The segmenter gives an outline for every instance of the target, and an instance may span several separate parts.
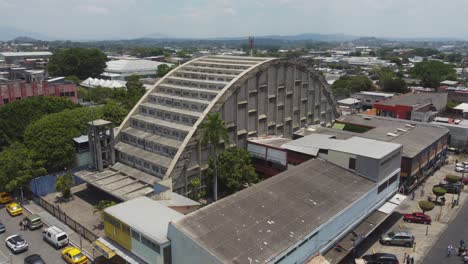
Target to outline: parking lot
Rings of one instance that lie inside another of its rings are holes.
[[[61,251],[54,248],[44,241],[43,240],[41,234],[42,229],[38,229],[33,231],[25,230],[27,231],[20,230],[19,223],[23,216],[11,217],[3,207],[0,210],[0,222],[4,224],[6,228],[6,231],[0,235],[1,242],[0,245],[0,263],[12,263],[17,264],[24,263],[24,258],[33,254],[38,254],[49,264],[61,264],[66,263],[61,257]],[[4,242],[7,237],[14,234],[20,234],[26,240],[29,245],[28,251],[15,255],[7,248]]]

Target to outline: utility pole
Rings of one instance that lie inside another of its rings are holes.
[[[464,167],[463,166],[461,181],[460,188],[458,192],[457,205],[459,205],[459,204],[461,193],[464,188],[464,176],[465,168],[465,164],[462,163]]]

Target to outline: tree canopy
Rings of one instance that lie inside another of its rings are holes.
[[[43,162],[34,160],[32,152],[23,145],[19,143],[15,143],[0,152],[0,185],[2,190],[10,192],[23,186],[26,186],[32,178],[46,174],[46,170],[43,166]]]
[[[4,106],[0,107],[0,149],[9,145],[16,141],[22,141],[24,131],[29,124],[50,113],[56,113],[66,109],[72,109],[78,106],[66,98],[56,97],[36,96],[38,97],[31,97],[20,100],[18,100]]]
[[[170,66],[166,64],[162,64],[158,66],[157,71],[157,75],[158,77],[162,77],[164,76],[172,70],[176,68],[177,67],[176,65]]]
[[[122,106],[120,104],[113,100],[109,100],[103,108],[102,106],[102,114],[104,119],[109,121],[113,123],[116,126],[120,125],[120,124],[124,119],[127,115],[129,111]]]
[[[414,64],[416,65],[410,71],[410,73],[413,77],[421,79],[422,86],[428,87],[435,88],[439,87],[441,81],[448,80],[456,80],[456,73],[452,65],[443,63],[439,61],[429,60],[430,61],[425,61]]]
[[[435,205],[433,202],[422,200],[423,201],[419,201],[418,204],[420,208],[423,212],[424,213],[430,211],[434,209]]]
[[[48,64],[48,69],[51,76],[75,76],[80,79],[83,80],[89,77],[97,77],[102,74],[102,73],[106,67],[107,56],[100,50],[95,48],[69,48],[65,49],[61,49],[55,52],[51,57]]]
[[[233,147],[223,151],[223,152],[218,155],[218,173],[220,181],[225,190],[230,193],[233,193],[238,191],[253,183],[257,183],[259,179],[251,162],[251,158],[250,153],[243,149],[238,147]],[[214,163],[212,157],[209,162],[208,175],[213,177],[214,171]]]
[[[336,80],[331,87],[332,90],[335,96],[342,96],[347,97],[351,95],[351,93],[362,91],[369,91],[374,90],[374,86],[371,80],[367,76],[361,75],[352,76],[348,75],[345,75]]]
[[[74,155],[75,151],[72,139],[79,136],[87,133],[87,123],[92,120],[102,118],[102,110],[99,108],[76,108],[78,109],[66,110],[59,113],[50,114],[45,116],[28,126],[25,131],[24,138],[25,145],[33,152],[36,160],[41,160],[45,161],[45,167],[48,172],[60,171],[73,165],[74,161]]]
[[[405,81],[399,77],[391,70],[387,68],[375,68],[377,69],[373,69],[373,74],[377,76],[379,81],[380,88],[384,91],[386,92],[401,93],[405,93],[409,92],[408,86],[407,85]]]

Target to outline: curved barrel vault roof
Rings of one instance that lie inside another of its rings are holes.
[[[306,73],[302,84],[294,79],[292,85],[300,86],[306,88],[311,86],[310,82],[314,82],[319,89],[324,99],[313,99],[315,103],[306,104],[312,106],[326,102],[332,120],[340,115],[337,105],[323,77],[317,72],[298,62],[273,58],[226,56],[205,56],[190,61],[178,67],[161,79],[144,95],[122,123],[117,133],[117,142],[116,147],[119,163],[141,170],[150,175],[156,176],[153,180],[163,182],[167,179],[176,177],[180,172],[175,171],[188,145],[198,141],[197,136],[197,128],[210,112],[225,111],[223,107],[226,101],[238,92],[249,79],[257,78],[257,85],[259,76],[267,71],[272,67],[293,67],[298,71]],[[321,113],[319,117],[315,116],[316,123],[303,118],[308,125],[313,124],[325,124]],[[290,94],[285,95],[291,97],[295,89],[291,88]],[[302,115],[309,113],[314,109],[309,109]],[[285,69],[284,78],[286,83],[287,74]],[[188,169],[186,164],[182,169]]]

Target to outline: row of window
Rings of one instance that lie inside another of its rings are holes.
[[[192,65],[197,66],[203,67],[216,68],[231,69],[244,70],[245,68],[245,66],[240,65],[238,66],[217,65],[211,64],[209,62],[205,63],[201,62],[199,63],[195,63]]]
[[[164,155],[162,156],[174,157],[177,151],[177,149],[169,147],[147,140],[146,140],[129,135],[125,133],[122,133],[122,141],[143,149],[159,154]]]
[[[186,101],[181,100],[177,100],[169,98],[157,97],[150,97],[150,102],[152,103],[164,105],[182,109],[185,109],[195,111],[202,112],[206,109],[207,105],[206,104],[194,103],[190,103]]]
[[[66,96],[64,97],[73,97],[75,96],[75,92],[73,91],[71,92],[60,92],[60,96],[62,97]]]
[[[121,162],[133,167],[140,169],[152,175],[158,176],[159,177],[163,177],[165,174],[167,170],[165,167],[159,166],[148,162],[139,158],[120,152],[119,159]]]
[[[394,182],[398,180],[398,178],[399,174],[397,173],[388,180],[386,181],[382,184],[378,186],[378,188],[377,193],[379,194],[383,191],[389,186],[394,183]]]
[[[228,75],[232,75],[233,79],[236,75],[237,77],[237,74],[223,71],[219,70],[210,70],[202,69],[194,67],[190,67],[192,68],[182,68],[182,70],[187,70],[191,71],[196,72],[207,74],[219,74]]]
[[[232,80],[232,78],[221,77],[217,77],[208,75],[188,74],[176,73],[177,77],[187,78],[191,79],[204,80],[208,80],[217,81],[228,82]]]
[[[214,94],[209,94],[204,92],[190,91],[181,89],[160,87],[159,90],[159,91],[163,93],[174,94],[178,96],[185,97],[202,99],[203,100],[211,100],[216,97],[215,96]]]
[[[165,81],[169,84],[179,85],[191,87],[201,88],[203,89],[220,90],[225,86],[221,85],[213,84],[209,84],[194,82],[187,81],[173,80],[169,79]]]
[[[158,126],[158,125],[137,120],[133,119],[131,124],[134,128],[138,128],[156,135],[159,135],[171,138],[178,140],[184,140],[187,135],[187,133],[183,132],[179,132],[178,130],[174,130],[167,128]]]
[[[150,239],[143,235],[133,229],[131,229],[131,234],[133,238],[134,239],[140,242],[150,249],[154,251],[159,254],[160,254],[160,246],[156,243],[150,240]]]
[[[194,117],[181,115],[177,113],[160,110],[155,110],[150,108],[142,107],[141,108],[141,113],[145,115],[154,116],[152,117],[157,117],[160,119],[168,121],[172,121],[189,125],[194,125],[197,120],[198,119]]]

